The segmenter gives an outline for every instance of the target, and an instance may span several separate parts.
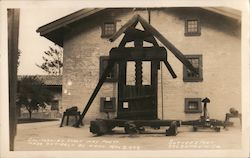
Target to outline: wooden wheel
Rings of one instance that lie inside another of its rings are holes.
[[[177,134],[177,123],[178,122],[174,121],[170,123],[172,124],[170,126],[166,131],[166,136],[176,136]]]
[[[124,126],[124,130],[126,134],[131,134],[138,133],[137,126],[131,121],[129,121],[125,123]]]

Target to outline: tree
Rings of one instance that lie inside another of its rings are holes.
[[[49,50],[45,51],[44,50],[43,62],[41,65],[36,64],[37,66],[47,72],[48,74],[53,75],[62,75],[63,61],[63,50],[58,45],[58,48],[53,48],[50,46],[49,45]]]
[[[20,106],[25,106],[29,113],[29,118],[31,119],[32,112],[39,109],[39,107],[45,108],[46,107],[46,103],[48,103],[52,101],[53,97],[52,93],[45,87],[44,83],[35,76],[26,76],[22,78],[19,83],[17,99],[17,106],[22,107]]]

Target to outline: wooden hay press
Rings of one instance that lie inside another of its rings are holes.
[[[171,126],[167,131],[167,135],[175,135],[177,127],[181,123],[176,120],[159,120],[157,114],[157,99],[158,71],[160,68],[160,62],[164,63],[173,78],[177,77],[167,59],[167,48],[190,70],[196,73],[197,71],[179,50],[164,37],[152,26],[148,23],[139,15],[136,15],[119,30],[110,39],[111,42],[115,41],[121,34],[125,34],[118,47],[110,49],[108,64],[98,83],[84,109],[78,121],[75,126],[78,127],[91,105],[107,76],[111,71],[115,64],[118,64],[118,106],[117,117],[114,119],[98,119],[94,121],[91,121],[90,131],[98,135],[106,133],[116,126],[124,127],[126,133],[130,133],[133,131],[137,131],[145,126],[157,127],[164,126]],[[126,76],[127,62],[131,62],[129,61],[135,62],[135,85],[126,85]],[[151,76],[150,84],[146,85],[143,85],[143,80],[142,63],[146,61],[151,63],[150,77]],[[144,41],[152,44],[152,47],[145,47],[143,44]],[[128,42],[134,42],[134,47],[125,47]],[[135,27],[139,22],[144,30],[140,30]],[[156,40],[157,39],[166,47],[160,47]]]

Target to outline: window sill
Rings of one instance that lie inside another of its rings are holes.
[[[111,35],[101,35],[101,38],[109,38],[113,36],[113,34]]]
[[[185,33],[184,35],[189,37],[190,36],[201,36],[201,33],[197,32],[198,33]]]
[[[185,110],[185,113],[190,114],[198,113],[202,113],[202,111],[201,110],[189,111]]]
[[[183,81],[186,82],[202,82],[204,80],[202,78],[196,79],[191,79],[183,78]]]

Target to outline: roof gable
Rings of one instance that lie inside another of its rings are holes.
[[[101,11],[109,9],[107,8],[86,8],[88,9],[83,9],[68,15],[52,22],[47,24],[40,27],[36,30],[42,36],[43,36],[56,44],[62,47],[63,47],[63,41],[65,32],[66,32],[70,29],[72,25],[77,23],[78,22],[86,19],[86,18],[101,12]],[[206,8],[202,8],[202,9],[221,15],[235,19],[240,20],[240,18],[241,14],[239,10],[231,9],[233,8],[215,7],[204,7]]]
[[[134,16],[128,21],[128,22],[124,24],[124,26],[119,29],[110,39],[111,42],[115,41],[121,34],[125,33],[125,35],[132,29],[130,28],[135,28],[138,22],[139,23],[141,24],[145,31],[138,32],[137,34],[137,36],[139,32],[141,35],[142,36],[147,36],[147,34],[151,34],[152,35],[156,38],[166,47],[174,54],[176,58],[180,61],[189,69],[195,72],[197,71],[188,60],[182,53],[180,50],[179,50],[169,41],[159,32],[151,25],[144,19],[139,15],[138,14]],[[122,40],[121,44],[122,43],[125,45]],[[154,44],[155,42],[151,40]],[[131,34],[130,32],[129,34]],[[133,35],[133,32],[132,33]],[[125,37],[124,38],[125,40]]]

